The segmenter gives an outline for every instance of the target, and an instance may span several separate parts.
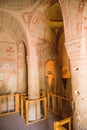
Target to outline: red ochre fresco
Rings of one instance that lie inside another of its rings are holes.
[[[36,33],[35,30],[30,28],[29,32],[30,30],[30,35],[33,37],[35,37]]]
[[[67,11],[65,1],[63,0],[59,0],[61,5],[63,16],[64,21],[65,25],[64,24],[65,28],[65,37],[67,41],[69,38],[69,30],[68,32],[69,24],[69,15]]]
[[[32,19],[32,23],[36,25],[37,23],[38,25],[41,19],[42,13],[40,10],[39,10],[38,10],[35,15]]]
[[[78,11],[77,20],[76,24],[77,36],[80,35],[82,35],[82,25],[83,23],[82,18],[84,21],[84,16],[83,15],[85,4],[86,2],[83,0],[79,3],[78,7]]]
[[[23,20],[25,24],[27,24],[28,27],[29,25],[31,20],[32,14],[32,12],[24,12],[22,15]]]
[[[34,18],[32,12],[24,12],[22,15],[23,20],[25,24],[29,27],[31,21],[33,25],[34,23],[34,25],[39,24],[39,23],[41,19],[42,13],[39,9],[34,16]]]
[[[6,48],[7,54],[8,56],[12,56],[14,53],[14,52],[13,48],[9,46],[7,50]]]
[[[84,16],[83,19],[83,24],[82,22],[83,28],[86,32],[87,30],[87,16]]]
[[[0,41],[0,46],[1,44],[0,50],[4,49],[3,48],[3,45],[6,44],[8,44],[8,46],[6,46],[5,50],[6,54],[4,58],[2,53],[2,55],[0,55],[0,60],[1,62],[4,61],[8,62],[6,61],[11,62],[17,62],[17,58],[15,57],[13,57],[15,53],[15,51],[16,51],[14,47],[15,43],[6,41]],[[14,45],[13,46],[13,44],[14,44]]]
[[[87,65],[87,57],[86,59],[84,55],[82,58],[80,56],[76,56],[78,57],[75,57],[71,60],[70,61],[71,68],[77,68],[81,66],[81,67]]]
[[[87,1],[83,0],[80,2],[78,3],[77,1],[78,5],[79,6],[76,6],[76,2],[70,1],[69,2],[71,6],[70,10],[72,11],[69,12],[67,7],[66,9],[66,4],[64,0],[60,0],[60,3],[63,11],[61,12],[63,12],[63,16],[65,25],[65,33],[66,41],[70,40],[71,39],[75,39],[77,37],[82,35],[82,23],[83,21],[82,20],[84,12],[84,9],[86,2]],[[75,26],[74,21],[76,23],[76,28]],[[74,14],[77,15],[73,17],[73,16]],[[87,29],[85,26],[84,29]],[[76,11],[78,13],[75,14]],[[73,22],[73,18],[75,19]],[[69,31],[72,30],[71,32]],[[71,26],[72,25],[74,26]]]
[[[9,58],[1,58],[0,56],[0,61],[4,61],[13,62],[17,62],[17,59]]]
[[[74,42],[69,43],[71,42],[67,43],[65,44],[67,45],[65,45],[68,51],[67,54],[68,52],[68,56],[80,55],[81,43],[80,41],[72,41]]]
[[[28,1],[24,3],[24,2],[19,4],[9,3],[5,2],[7,1],[2,1],[0,4],[1,5],[6,5],[7,3],[7,6],[15,8],[13,7],[20,7],[18,8],[22,7],[26,7],[27,5],[31,6],[33,3],[33,1],[31,0],[29,1]]]
[[[0,44],[16,44],[14,42],[2,41],[0,41]]]
[[[20,54],[23,50],[22,47],[19,47],[18,50]]]
[[[79,3],[78,8],[79,13],[80,12],[84,10],[85,2],[86,4],[85,0],[83,0]]]

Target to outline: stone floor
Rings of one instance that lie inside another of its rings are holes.
[[[20,117],[20,114],[18,113],[13,114],[6,116],[0,117],[0,130],[53,130],[53,122],[56,120],[58,120],[58,116],[56,116],[56,115],[51,113],[51,112],[48,111],[47,118],[47,119],[38,123],[33,124],[29,125],[26,126],[25,123],[24,119]]]

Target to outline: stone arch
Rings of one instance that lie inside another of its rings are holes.
[[[15,43],[17,43],[22,39],[25,43],[27,49],[28,47],[28,43],[27,39],[26,34],[21,24],[16,18],[5,11],[0,10],[0,28],[4,28],[8,31],[6,32],[9,32],[11,36],[12,36],[15,41]]]
[[[8,39],[3,39],[3,41],[0,41],[0,42],[4,42],[3,47],[6,43],[8,44],[7,51],[8,52],[10,57],[8,59],[8,63],[7,62],[5,63],[1,63],[3,64],[2,66],[3,68],[4,64],[8,64],[10,71],[6,73],[8,74],[5,75],[7,75],[6,79],[3,79],[5,84],[5,87],[7,83],[8,88],[5,89],[5,92],[3,93],[10,93],[8,92],[12,93],[19,92],[18,89],[18,69],[21,68],[21,65],[18,60],[18,46],[20,43],[20,41],[23,41],[24,45],[26,49],[27,54],[25,58],[26,58],[26,63],[27,61],[27,55],[29,55],[28,43],[26,35],[26,33],[23,28],[20,22],[13,16],[6,12],[1,10],[0,13],[0,32],[3,33],[3,32],[7,34],[5,35],[8,35],[11,40],[11,42],[8,42]],[[14,86],[15,89],[12,90],[12,81],[15,85]],[[13,57],[12,59],[11,54],[12,53],[14,52],[15,54],[13,55],[17,55]],[[7,59],[3,57],[3,59],[1,60],[3,60]],[[2,68],[1,71],[3,71]],[[7,89],[10,88],[8,89],[10,90],[6,90]],[[10,68],[15,68],[13,69]],[[13,44],[13,48],[12,46]],[[14,81],[13,79],[14,77]],[[6,80],[6,83],[5,82]]]

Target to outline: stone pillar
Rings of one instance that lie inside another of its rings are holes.
[[[87,113],[86,115],[87,109],[87,85],[86,87],[87,81],[87,55],[86,57],[82,56],[80,57],[72,57],[74,58],[70,60],[71,67],[72,79],[72,83],[73,89],[72,87],[73,99],[73,113],[74,111],[73,119],[74,117],[73,124],[74,130],[87,130]]]
[[[60,88],[62,83],[61,82],[61,66],[59,62],[58,63],[58,59],[54,59],[56,60],[54,63],[54,70],[55,68],[54,72],[55,70],[54,75],[55,73],[54,78],[55,76],[54,85],[54,93],[57,94],[61,94],[60,89],[62,88]]]
[[[35,47],[30,47],[30,54],[31,55],[27,56],[28,68],[28,95],[29,93],[28,99],[37,99],[40,97],[39,94],[40,96],[39,91],[39,79],[38,64],[38,60],[37,56],[36,49]],[[36,118],[36,116],[35,103],[31,103],[33,104],[29,104],[29,121],[35,120]],[[38,120],[41,116],[40,113],[40,105],[38,102],[38,118],[37,116]]]
[[[65,39],[66,43],[65,43],[69,59],[70,59],[71,76],[72,84],[73,102],[73,130],[87,130],[87,113],[86,115],[87,107],[87,87],[87,51],[87,39],[86,41],[87,33],[87,10],[86,5],[87,7],[87,1],[85,0],[76,0],[78,1],[70,0],[59,0],[60,2],[61,7],[64,21],[65,37]]]
[[[24,42],[23,44],[22,40],[18,46],[18,92],[21,93],[27,92],[27,77],[28,79],[27,75],[27,71],[26,60],[25,47]]]
[[[87,129],[86,124],[87,126],[87,116],[86,112],[87,108],[86,101],[87,103],[87,91],[86,87],[87,81],[87,53],[84,46],[85,43],[85,38],[78,38],[80,39],[76,39],[65,43],[67,50],[68,55],[70,59],[71,76],[72,80],[72,85],[73,101],[73,129],[76,130],[80,130],[78,129],[83,130],[83,129],[85,130]],[[81,46],[82,44],[83,46]]]
[[[37,50],[38,60],[38,64],[39,70],[38,68],[39,74],[39,80],[40,90],[45,90],[45,86],[44,81],[45,83],[44,76],[44,54],[45,50],[43,45],[44,44],[39,41],[37,44],[36,50],[37,48],[36,52]]]

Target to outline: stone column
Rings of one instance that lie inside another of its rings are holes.
[[[85,0],[76,0],[78,1],[70,0],[59,0],[61,5],[64,22],[65,35],[65,39],[66,43],[65,43],[68,55],[68,56],[70,59],[71,76],[72,80],[72,84],[73,100],[73,130],[87,130],[87,111],[86,113],[87,109],[87,89],[87,57],[87,39],[86,41],[87,33],[87,10],[86,5],[87,7],[87,1]]]
[[[61,85],[61,66],[59,62],[57,60],[59,59],[56,59],[55,63],[54,61],[54,68],[55,68],[54,72],[55,70],[54,75],[55,73],[54,78],[55,76],[54,85],[54,93],[56,94],[60,94],[60,91],[61,87],[60,89]]]
[[[25,51],[24,44],[25,43],[21,42],[20,43],[18,46],[18,81],[19,87],[18,88],[18,92],[21,93],[27,92],[27,77],[28,79],[27,75],[27,71],[26,60],[26,56]]]
[[[73,111],[74,113],[73,118],[74,118],[73,122],[74,130],[87,130],[87,113],[86,115],[87,109],[87,85],[86,87],[87,81],[87,55],[86,57],[82,56],[78,57],[72,57],[74,58],[70,60],[71,67],[72,79],[72,83],[73,89],[72,87],[73,99]]]
[[[45,50],[43,44],[44,43],[38,42],[36,49],[37,49],[36,52],[37,50],[38,60],[38,64],[39,70],[38,68],[39,74],[39,80],[40,90],[45,90],[44,77],[44,54]]]
[[[31,55],[27,56],[28,68],[28,95],[29,93],[28,99],[38,99],[40,97],[39,94],[40,96],[39,91],[39,79],[38,64],[38,60],[36,50],[36,48],[31,46],[30,49],[30,53],[29,54]],[[29,120],[31,121],[36,119],[36,116],[35,103],[31,103],[33,104],[29,104]],[[37,116],[38,120],[41,116],[40,113],[40,105],[38,102],[38,118]]]
[[[87,91],[86,87],[87,81],[87,53],[84,45],[85,43],[85,38],[78,38],[80,39],[76,39],[72,41],[68,42],[65,43],[67,49],[68,55],[70,59],[71,76],[72,78],[72,85],[73,101],[73,129],[76,130],[80,130],[78,129],[83,130],[83,129],[86,130],[87,128],[87,113],[86,115],[87,107]],[[84,46],[81,46],[82,45]]]

